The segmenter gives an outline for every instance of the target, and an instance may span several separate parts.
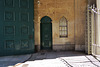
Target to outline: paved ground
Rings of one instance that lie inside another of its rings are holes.
[[[28,59],[31,55],[29,54],[27,55],[23,55],[11,56],[0,57],[0,67],[13,67],[15,64],[20,63]]]
[[[79,52],[75,52],[69,51],[71,52],[67,51],[69,52],[62,51],[64,52],[41,52],[33,54],[31,58],[29,59],[27,59],[29,60],[23,63],[19,63],[14,66],[15,67],[100,67],[100,62],[92,56],[90,55],[86,55],[85,53]]]

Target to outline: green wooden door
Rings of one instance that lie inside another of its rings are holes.
[[[8,55],[23,54],[30,53],[34,52],[34,31],[33,16],[34,18],[33,12],[34,14],[33,7],[33,0],[0,0],[0,55]]]
[[[41,23],[41,49],[46,50],[44,49],[48,50],[46,49],[52,49],[52,26],[51,19],[49,17],[45,16],[46,17],[42,18]]]

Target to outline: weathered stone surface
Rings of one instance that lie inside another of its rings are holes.
[[[67,52],[62,51],[64,52],[41,52],[34,54],[33,55],[27,62],[20,64],[22,65],[16,66],[18,67],[22,67],[26,65],[28,67],[34,67],[32,66],[37,67],[100,67],[100,62],[92,56],[91,55],[87,55],[81,52],[67,51],[69,52],[65,51]]]
[[[35,45],[38,45],[39,47],[40,43],[40,23],[41,23],[40,21],[43,16],[49,16],[52,20],[52,35],[53,45],[62,44],[62,48],[64,44],[68,43],[73,44],[75,45],[74,49],[77,50],[79,50],[84,51],[85,41],[85,28],[86,16],[86,12],[87,0],[38,0],[40,1],[34,0],[34,6],[35,4],[34,9],[35,7],[34,12],[35,14],[34,15],[35,35]],[[59,20],[64,16],[68,21],[68,38],[60,38],[59,35]],[[54,48],[58,48],[60,46],[56,47],[58,46],[55,47],[54,45]],[[82,49],[81,50],[80,45],[82,45]],[[74,47],[72,46],[70,46],[70,48]],[[68,47],[69,47],[69,46],[65,46]],[[59,49],[61,49],[60,47]]]

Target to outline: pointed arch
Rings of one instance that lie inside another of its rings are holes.
[[[52,21],[52,20],[49,16],[45,16],[43,17],[42,17],[40,21],[42,22],[40,23],[51,23]]]
[[[59,24],[59,33],[60,37],[68,37],[68,21],[67,20],[64,16],[60,19]]]

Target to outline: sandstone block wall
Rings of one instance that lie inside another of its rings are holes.
[[[41,18],[45,16],[49,16],[52,20],[52,30],[53,50],[75,50],[84,51],[85,49],[85,28],[86,16],[86,12],[87,0],[34,0],[34,17],[35,33],[35,45],[37,45],[37,49],[40,50],[40,25],[41,21],[40,23]],[[68,21],[68,37],[66,38],[60,38],[59,35],[59,20],[64,16]]]

